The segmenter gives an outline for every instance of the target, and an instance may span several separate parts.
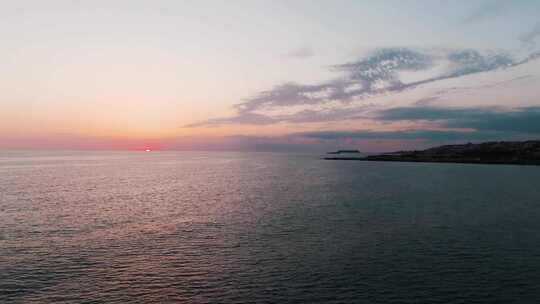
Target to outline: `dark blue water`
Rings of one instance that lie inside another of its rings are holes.
[[[317,156],[255,153],[138,153],[0,152],[0,303],[410,303],[540,303],[540,167],[480,165],[322,161]]]

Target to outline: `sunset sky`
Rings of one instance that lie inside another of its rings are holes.
[[[27,1],[2,1],[0,10],[0,149],[56,149],[269,150],[322,150],[345,147],[373,151],[419,148],[448,143],[472,141],[540,139],[540,0],[425,1],[75,1],[71,0]]]

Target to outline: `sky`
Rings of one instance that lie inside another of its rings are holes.
[[[22,0],[0,1],[0,149],[246,150],[251,151],[321,151],[339,148],[355,148],[369,152],[422,148],[443,144],[500,140],[540,139],[540,0],[413,1],[256,1],[124,1]]]

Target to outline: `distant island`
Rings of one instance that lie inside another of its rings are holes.
[[[358,150],[336,150],[338,151],[328,152],[326,153],[328,154],[358,154],[361,152]]]
[[[476,144],[469,143],[458,145],[446,145],[418,151],[402,151],[373,155],[362,157],[323,157],[327,160],[349,160],[372,161],[424,162],[463,163],[494,164],[509,164],[532,165],[540,165],[540,140],[530,140],[532,141],[510,142],[488,142]]]

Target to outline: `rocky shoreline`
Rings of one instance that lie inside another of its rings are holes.
[[[511,142],[488,142],[477,144],[449,145],[441,146],[419,151],[404,151],[359,157],[324,157],[325,160],[347,160],[370,161],[422,162],[459,163],[495,164],[540,165],[540,140],[533,141]]]

